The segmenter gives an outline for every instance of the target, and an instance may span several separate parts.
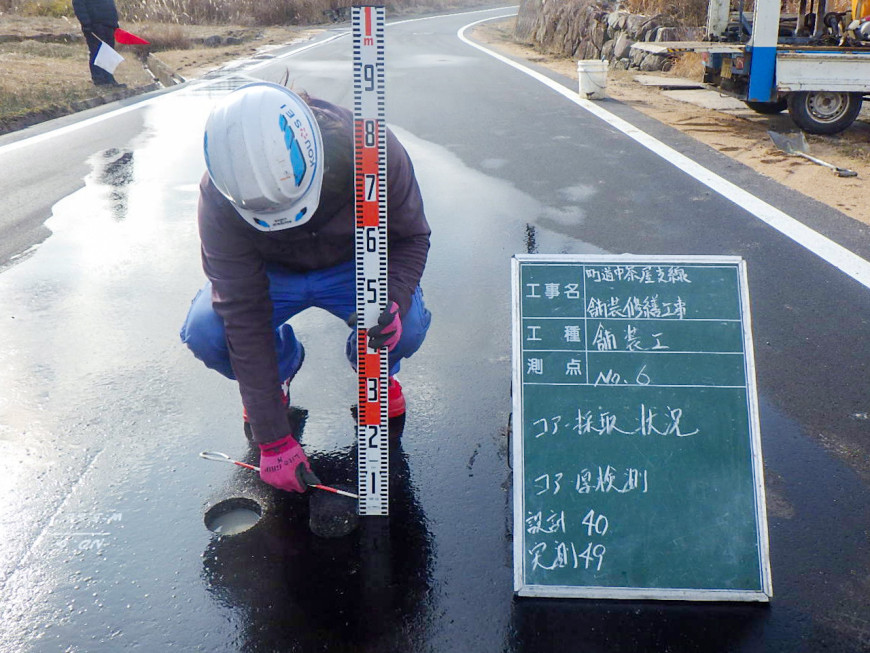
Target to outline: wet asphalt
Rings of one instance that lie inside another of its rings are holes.
[[[0,140],[4,211],[0,231],[17,239],[0,260],[0,553],[0,651],[870,651],[870,441],[866,343],[870,337],[870,297],[866,288],[542,85],[458,41],[458,28],[502,10],[405,22],[387,28],[388,121],[412,155],[434,233],[423,289],[434,319],[425,346],[401,368],[410,410],[401,443],[391,453],[391,516],[367,519],[348,537],[324,540],[310,533],[308,498],[277,492],[243,469],[200,459],[197,452],[210,448],[256,464],[242,433],[240,401],[234,384],[203,368],[180,344],[177,333],[190,301],[203,281],[195,222],[202,128],[211,102],[252,77],[278,81],[287,69],[296,88],[350,107],[350,40],[345,36],[282,59],[252,61],[86,125],[31,141]],[[774,597],[769,605],[534,599],[512,596],[509,430],[510,404],[510,256],[523,253],[740,254],[748,263],[768,504]],[[291,390],[307,452],[323,482],[354,485],[354,376],[343,356],[346,326],[325,313],[307,312],[293,320],[308,357]],[[785,189],[611,100],[605,107],[866,258],[870,245],[865,230],[836,212]],[[207,509],[233,496],[254,499],[264,512],[255,528],[234,536],[216,536],[203,525]]]

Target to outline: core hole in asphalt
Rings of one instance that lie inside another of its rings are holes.
[[[359,523],[358,508],[358,500],[324,491],[316,490],[309,495],[309,527],[314,535],[324,538],[333,538],[344,537],[356,529]],[[347,491],[355,491],[356,488],[338,484],[335,488]]]
[[[211,531],[222,536],[239,534],[248,530],[258,523],[262,515],[262,508],[256,501],[245,497],[235,497],[221,501],[210,508],[205,514],[204,521],[207,528]]]

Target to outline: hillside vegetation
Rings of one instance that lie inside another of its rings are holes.
[[[706,22],[708,0],[525,0],[521,0],[519,14],[521,20],[534,20],[545,23],[553,30],[566,29],[568,25],[582,19],[583,11],[588,7],[609,11],[618,10],[646,16],[657,16],[673,20],[686,27],[703,27]],[[851,0],[827,0],[827,11],[845,11],[851,7]],[[799,0],[781,0],[782,13],[797,13],[799,6]],[[751,12],[754,6],[754,0],[744,0],[743,5],[744,11]],[[739,7],[739,0],[732,0],[732,10],[737,11]]]
[[[121,19],[126,22],[156,22],[180,24],[222,24],[245,25],[313,24],[345,18],[351,6],[372,3],[349,0],[115,0]],[[71,0],[0,0],[0,14],[13,14],[29,16],[73,17]],[[487,4],[479,0],[390,0],[385,3],[388,14],[415,11],[441,11]]]

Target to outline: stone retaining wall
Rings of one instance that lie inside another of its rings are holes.
[[[612,67],[627,68],[631,67],[646,71],[667,69],[671,62],[670,56],[650,54],[631,49],[632,44],[639,41],[667,41],[688,40],[699,37],[700,28],[685,28],[675,20],[662,14],[651,16],[630,13],[619,9],[619,4],[589,0],[521,0],[514,36],[519,40],[532,43],[543,51],[577,59],[601,59],[610,61]]]

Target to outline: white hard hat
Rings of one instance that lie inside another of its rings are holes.
[[[312,217],[319,203],[324,168],[322,136],[312,111],[300,97],[284,87],[266,82],[256,82],[242,87],[227,95],[213,108],[206,124],[204,140],[205,159],[209,175],[216,188],[229,200],[248,223],[262,231],[280,230],[302,225]]]

